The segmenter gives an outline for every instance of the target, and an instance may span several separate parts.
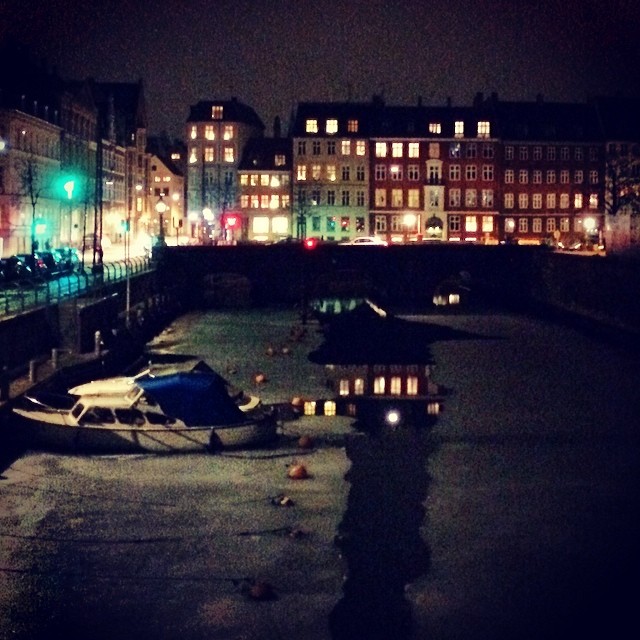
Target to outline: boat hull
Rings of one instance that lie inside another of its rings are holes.
[[[271,442],[277,437],[277,422],[269,416],[253,421],[226,426],[180,427],[132,427],[120,425],[72,425],[61,420],[53,421],[42,420],[43,416],[31,416],[24,412],[13,410],[18,419],[18,431],[21,443],[28,447],[83,453],[138,453],[142,452],[165,453],[215,451],[231,448],[248,448],[262,446]]]

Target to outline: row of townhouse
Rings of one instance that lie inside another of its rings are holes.
[[[102,261],[104,248],[111,242],[122,242],[126,237],[143,245],[149,244],[149,238],[180,229],[184,214],[184,193],[181,172],[148,148],[146,106],[142,81],[131,83],[105,83],[92,80],[66,81],[32,60],[27,50],[13,47],[0,49],[0,59],[12,59],[0,78],[0,257],[63,246],[85,248],[85,261],[95,264]],[[164,230],[159,228],[156,204],[164,198],[167,206]]]
[[[189,211],[191,220],[207,230],[204,236],[230,241],[274,242],[290,236],[342,241],[361,235],[378,235],[393,243],[438,240],[491,243],[506,242],[531,243],[603,242],[609,219],[624,210],[633,212],[638,199],[637,174],[627,202],[612,203],[611,174],[637,172],[638,153],[637,118],[631,109],[622,128],[618,112],[604,107],[629,103],[604,99],[572,104],[546,103],[540,96],[535,102],[504,102],[494,94],[485,99],[480,93],[470,106],[389,106],[376,96],[368,103],[299,103],[286,136],[263,137],[264,126],[252,109],[235,100],[203,102],[192,108],[187,126]],[[608,135],[614,122],[621,128],[624,144]],[[624,171],[617,150],[628,154]]]

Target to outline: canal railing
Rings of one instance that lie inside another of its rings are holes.
[[[128,264],[126,260],[103,263],[101,269],[79,269],[72,273],[49,279],[35,277],[9,283],[0,284],[0,318],[16,315],[35,308],[55,304],[63,300],[80,296],[93,295],[102,291],[106,285],[124,281],[132,276],[151,271],[155,267],[147,256],[131,257]]]

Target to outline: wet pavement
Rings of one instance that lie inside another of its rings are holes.
[[[453,640],[619,637],[635,619],[638,523],[638,359],[624,349],[604,345],[569,328],[502,314],[430,316],[425,319],[484,338],[434,343],[435,381],[453,390],[431,431],[408,429],[370,434],[355,431],[347,418],[307,416],[283,424],[280,442],[271,449],[210,455],[68,456],[42,452],[26,452],[3,471],[0,487],[0,638],[85,638],[278,639],[292,637],[319,640],[373,638]],[[322,339],[311,324],[301,336],[295,314],[288,310],[196,313],[177,320],[152,346],[180,353],[197,353],[231,381],[271,403],[289,402],[293,396],[327,397],[323,370],[305,357]],[[305,464],[310,477],[295,481],[287,475],[293,464]],[[301,435],[313,436],[313,449],[298,448]]]

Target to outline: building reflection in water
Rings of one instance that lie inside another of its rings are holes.
[[[329,623],[333,640],[387,639],[398,640],[410,637],[412,626],[411,606],[405,597],[405,586],[426,572],[429,565],[429,550],[419,533],[424,520],[428,483],[427,462],[431,447],[428,441],[428,430],[408,425],[398,429],[378,429],[367,434],[348,438],[347,453],[352,465],[345,478],[351,483],[347,507],[335,541],[345,561],[347,574],[342,598],[331,613]]]

